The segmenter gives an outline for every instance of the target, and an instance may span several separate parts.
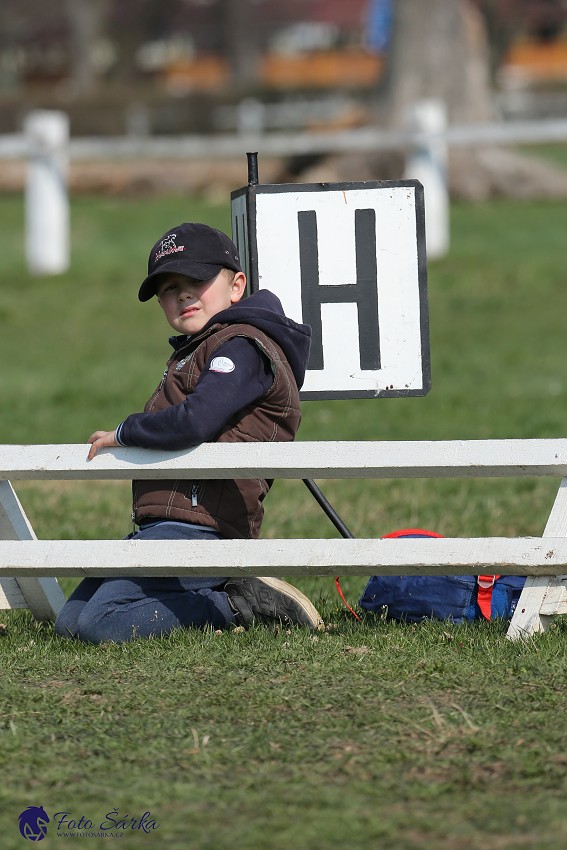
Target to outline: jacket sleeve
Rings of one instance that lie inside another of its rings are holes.
[[[205,365],[194,391],[181,403],[158,412],[131,414],[117,428],[117,439],[120,445],[169,450],[178,450],[214,440],[228,422],[242,410],[260,399],[267,393],[273,382],[273,375],[269,360],[252,341],[244,337],[236,337],[226,342],[216,350],[213,358]]]

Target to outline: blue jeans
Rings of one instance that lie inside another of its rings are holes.
[[[223,587],[228,578],[218,577],[139,577],[117,577],[113,578],[86,578],[78,586],[64,605],[56,620],[54,628],[58,635],[78,638],[84,641],[97,644],[104,641],[123,642],[140,637],[165,636],[177,627],[203,627],[209,625],[215,628],[223,628],[235,622],[235,616]],[[126,539],[178,540],[217,539],[221,537],[215,531],[185,523],[165,521],[142,527]]]

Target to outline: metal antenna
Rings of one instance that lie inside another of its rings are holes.
[[[248,168],[248,185],[258,185],[258,152],[247,152]]]

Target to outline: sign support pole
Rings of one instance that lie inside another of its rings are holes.
[[[347,539],[354,539],[354,536],[342,519],[327,499],[316,483],[311,479],[303,479],[303,482],[311,493],[324,512],[343,537]]]
[[[249,282],[248,280],[249,291],[254,292],[259,288],[258,271],[257,264],[255,232],[255,224],[253,220],[253,206],[250,195],[255,192],[259,182],[258,161],[258,152],[247,152],[248,170],[248,189],[247,210],[246,214],[249,239],[247,265],[248,263]]]

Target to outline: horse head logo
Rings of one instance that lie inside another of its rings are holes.
[[[176,248],[176,240],[177,236],[174,232],[165,237],[160,243],[159,252],[165,252]]]
[[[178,252],[184,250],[184,245],[178,246],[176,242],[177,237],[177,233],[172,233],[165,236],[158,245],[154,258],[153,256],[153,263],[156,263],[166,255]]]
[[[32,841],[39,841],[43,839],[47,833],[47,824],[51,821],[43,807],[30,806],[19,815],[19,826],[21,835],[25,838]]]

